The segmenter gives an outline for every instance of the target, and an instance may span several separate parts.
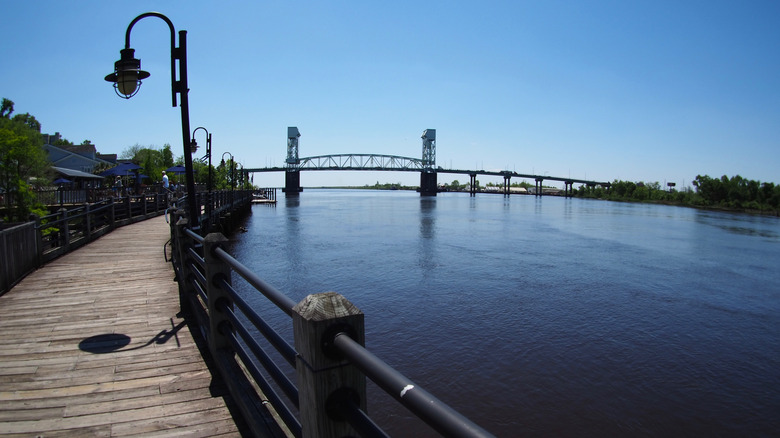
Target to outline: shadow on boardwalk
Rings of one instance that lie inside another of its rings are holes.
[[[195,337],[179,314],[178,290],[170,264],[164,261],[163,248],[171,233],[162,216],[120,228],[73,252],[61,257],[30,275],[0,298],[0,435],[37,436],[241,436],[244,427],[234,421],[229,408],[232,404],[221,382],[214,380]]]

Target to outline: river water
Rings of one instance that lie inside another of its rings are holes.
[[[247,232],[233,235],[232,253],[261,277],[297,301],[314,292],[337,291],[366,313],[366,347],[419,385],[497,436],[770,436],[780,434],[780,219],[665,206],[547,197],[446,193],[430,199],[405,191],[306,190],[299,199],[279,199],[277,206],[255,205],[245,224]],[[438,436],[375,386],[369,385],[368,413],[393,436]],[[292,321],[257,295],[242,288],[276,327],[291,336]]]

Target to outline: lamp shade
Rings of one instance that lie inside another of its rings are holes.
[[[105,80],[114,83],[115,90],[120,97],[126,98],[130,98],[137,92],[142,80],[150,76],[149,73],[140,69],[140,60],[134,58],[134,49],[130,48],[120,50],[121,59],[115,63],[115,71],[105,77]]]

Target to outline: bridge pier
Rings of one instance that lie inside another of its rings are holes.
[[[421,172],[420,185],[420,192],[421,196],[436,196],[438,191],[437,174],[435,171],[430,171],[428,172]]]
[[[296,170],[294,171],[285,171],[285,187],[282,189],[286,197],[298,197],[303,190],[300,186],[300,171]]]
[[[572,197],[573,195],[573,181],[567,180],[568,181],[564,181],[564,196],[567,197]]]
[[[504,191],[504,195],[506,196],[510,194],[510,189],[511,185],[510,182],[511,176],[507,175],[504,175],[504,183],[503,187]]]
[[[470,181],[469,189],[470,191],[470,196],[475,196],[477,191],[476,183],[476,176],[478,176],[474,173],[470,174],[469,173]]]
[[[535,178],[535,196],[542,196],[542,186],[543,178],[537,178],[539,177]]]

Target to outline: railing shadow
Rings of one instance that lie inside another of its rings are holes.
[[[125,334],[117,333],[111,333],[92,336],[83,340],[79,344],[79,349],[83,351],[95,354],[103,354],[136,350],[144,348],[154,344],[165,344],[172,338],[176,338],[177,347],[181,346],[177,334],[186,324],[185,320],[174,326],[174,320],[170,318],[172,330],[162,330],[156,335],[144,344],[129,348],[123,348],[131,344],[131,338]]]

